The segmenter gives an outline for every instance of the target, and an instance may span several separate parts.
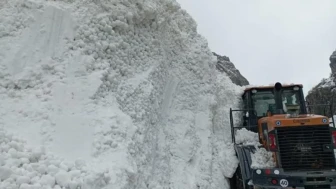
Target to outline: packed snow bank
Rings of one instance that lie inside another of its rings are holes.
[[[251,155],[252,162],[251,167],[251,168],[255,169],[262,168],[274,168],[276,164],[275,163],[272,153],[273,152],[266,151],[266,149],[264,148],[257,148],[256,152],[252,154]]]
[[[243,128],[238,130],[237,129],[235,137],[236,141],[237,144],[250,145],[259,145],[259,137],[258,133],[253,132],[246,129],[247,128]]]
[[[72,163],[51,155],[47,155],[44,148],[33,148],[29,146],[21,139],[12,134],[7,133],[6,131],[0,130],[0,144],[1,142],[0,150],[1,154],[0,159],[0,188],[8,189],[15,188],[25,189],[38,188],[68,188],[73,189],[78,188],[97,188],[105,186],[111,178],[108,176],[108,172],[96,173],[96,174],[89,170],[83,161],[77,161]]]
[[[195,21],[174,1],[170,0],[143,1],[139,0],[89,1],[82,0],[62,1],[14,0],[5,2],[0,11],[0,45],[0,69],[1,126],[4,130],[1,152],[1,188],[75,188],[79,186],[85,188],[230,188],[224,177],[231,177],[237,165],[233,147],[230,141],[229,108],[239,106],[240,88],[233,84],[227,76],[217,72],[215,68],[216,60],[207,46],[207,41],[197,34]],[[38,155],[26,146],[42,146],[44,150],[38,151]],[[7,131],[16,135],[7,135]]]
[[[252,164],[251,163],[251,168],[255,169],[260,168],[270,168],[275,167],[275,162],[273,157],[273,153],[268,151],[261,145],[259,141],[259,134],[248,130],[244,128],[243,128],[236,131],[236,143],[238,144],[245,145],[254,146],[256,150],[255,152],[251,154]]]

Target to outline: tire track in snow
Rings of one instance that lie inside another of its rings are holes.
[[[49,112],[53,105],[43,102],[47,100],[41,97],[39,91],[50,89],[46,87],[47,82],[51,82],[50,78],[42,66],[47,65],[53,67],[51,59],[56,56],[61,57],[65,51],[66,43],[65,38],[73,38],[73,25],[72,18],[69,12],[66,11],[53,6],[46,6],[43,11],[32,9],[34,20],[26,29],[22,31],[22,35],[15,36],[9,39],[8,48],[4,49],[4,56],[1,62],[8,65],[9,77],[15,82],[22,81],[23,83],[30,82],[35,83],[33,86],[41,88],[36,88],[36,95],[23,94],[27,100],[23,103],[26,107],[21,111],[26,112],[41,112],[35,115],[33,114],[27,114],[26,119],[30,119],[31,121],[24,123],[21,118],[17,119],[16,117],[21,115],[12,114],[8,113],[10,117],[14,120],[13,123],[20,133],[34,143],[39,143],[43,144],[51,138],[54,122],[46,112]],[[39,82],[39,78],[44,84],[35,85]],[[14,112],[20,110],[14,109]],[[24,85],[24,87],[29,87]]]
[[[172,103],[174,94],[176,90],[178,84],[178,80],[172,77],[168,80],[167,84],[164,89],[164,93],[161,109],[159,113],[159,118],[160,122],[156,125],[155,130],[156,128],[155,135],[155,148],[152,148],[152,154],[154,158],[153,158],[151,175],[155,177],[155,170],[158,157],[157,152],[158,151],[159,139],[163,140],[165,139],[159,137],[164,135],[163,134],[167,136],[167,132],[166,129],[169,116],[170,108],[170,107]],[[160,144],[164,146],[166,144]]]
[[[195,93],[192,82],[189,78],[183,81],[178,81],[177,77],[176,77],[169,80],[164,92],[161,114],[161,125],[162,125],[164,134],[162,135],[166,143],[167,154],[169,158],[168,162],[166,162],[169,166],[169,177],[169,181],[178,184],[179,187],[187,188],[194,187],[195,184],[203,181],[194,181],[199,178],[197,174],[200,162],[204,159],[203,155],[198,153],[201,147],[202,153],[205,152],[208,144],[207,140],[208,140],[207,136],[208,132],[206,126],[208,122],[208,115],[207,106],[208,104],[206,99],[199,99],[200,101],[195,102],[194,99],[198,99],[199,94]],[[188,109],[187,107],[194,103],[198,105],[194,108]],[[172,168],[170,165],[175,165]],[[199,133],[201,130],[203,134]],[[174,98],[178,98],[175,101]]]
[[[20,40],[22,41],[16,52],[9,56],[7,60],[9,69],[13,75],[17,74],[21,72],[27,67],[33,66],[42,62],[44,58],[57,56],[60,57],[65,50],[64,47],[66,47],[65,42],[65,38],[73,38],[73,24],[71,16],[69,12],[57,8],[52,6],[47,6],[43,13],[37,12],[35,15],[36,21],[28,28],[29,32],[25,32]]]
[[[69,77],[62,81],[58,80],[52,82],[51,91],[53,97],[51,103],[43,103],[48,112],[52,111],[52,114],[44,116],[48,118],[41,123],[37,122],[29,127],[25,126],[20,122],[17,127],[23,127],[20,132],[28,138],[33,138],[33,133],[40,133],[44,136],[40,140],[42,144],[49,146],[54,153],[72,160],[77,157],[89,158],[91,154],[90,148],[93,140],[93,118],[86,116],[87,105],[90,95],[94,94],[101,82],[98,75],[94,75],[90,78],[84,77],[75,77],[77,71],[81,70],[85,70],[84,65],[77,63],[84,62],[79,55],[75,56],[67,62],[61,62],[67,47],[66,42],[66,38],[71,39],[73,38],[74,23],[71,15],[68,10],[64,10],[54,6],[46,6],[42,12],[36,10],[34,16],[35,20],[26,30],[23,35],[16,38],[18,46],[11,45],[12,54],[8,54],[3,62],[7,62],[10,71],[13,76],[18,75],[25,74],[27,68],[33,67],[39,69],[39,66],[50,62],[50,59],[57,59],[58,65],[67,66],[64,74]],[[40,103],[40,99],[33,99],[34,106],[28,109],[42,109],[36,105]],[[47,74],[41,75],[46,82],[49,79]],[[89,148],[85,151],[77,147]],[[80,88],[77,86],[88,86],[92,87]]]
[[[168,83],[165,88],[164,91],[164,93],[162,105],[160,114],[161,124],[166,124],[168,120],[168,113],[170,109],[170,106],[172,102],[173,96],[176,90],[178,83],[177,79],[176,78],[173,78],[169,79]]]

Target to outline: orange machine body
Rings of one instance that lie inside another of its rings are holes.
[[[266,117],[264,117],[258,120],[258,129],[260,142],[264,145],[265,148],[267,148],[267,138],[264,138],[264,136],[261,125],[264,123],[267,123],[268,131],[271,131],[278,127],[289,127],[312,126],[317,126],[319,125],[324,126],[329,124],[329,120],[328,117],[324,116],[311,114],[299,115],[296,117],[291,117],[290,115],[284,114],[281,114],[277,115],[270,115]]]

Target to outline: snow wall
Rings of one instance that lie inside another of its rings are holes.
[[[229,78],[215,69],[216,59],[208,48],[207,41],[198,34],[195,21],[173,0],[73,0],[53,1],[31,0],[0,0],[0,182],[0,189],[75,188],[95,189],[106,188],[136,189],[183,188],[229,188],[226,178],[232,175],[237,165],[237,161],[230,140],[229,107],[238,107],[241,88],[233,84]]]

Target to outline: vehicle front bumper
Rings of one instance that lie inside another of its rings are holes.
[[[316,188],[323,189],[325,188],[336,189],[336,170],[312,171],[283,172],[283,169],[253,169],[252,176],[252,182],[254,186],[264,188],[297,188],[295,189],[304,188],[310,188],[314,189]]]

